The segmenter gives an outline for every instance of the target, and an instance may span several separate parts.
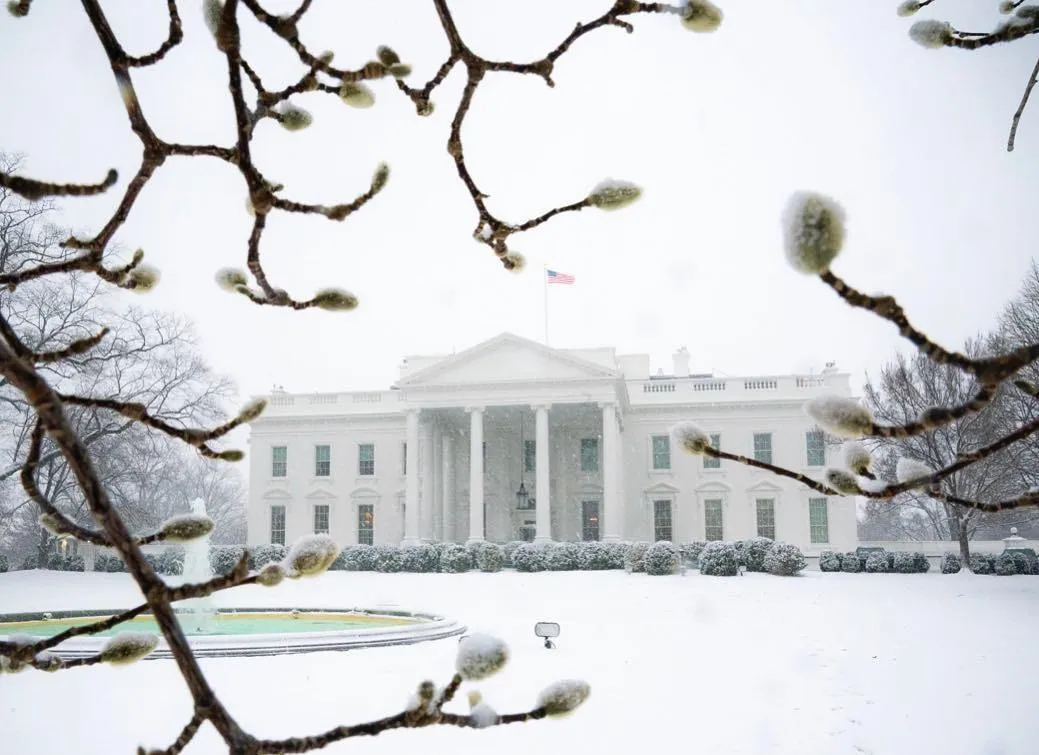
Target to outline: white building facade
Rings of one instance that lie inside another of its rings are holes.
[[[556,349],[507,333],[453,355],[406,358],[397,386],[385,391],[319,394],[272,393],[266,412],[251,425],[248,544],[290,543],[306,533],[327,532],[340,543],[404,544],[428,541],[669,540],[679,543],[701,540],[736,540],[761,535],[797,544],[809,556],[826,549],[849,550],[856,546],[855,498],[824,497],[794,481],[736,463],[689,455],[675,446],[669,430],[679,420],[692,420],[713,436],[711,442],[727,451],[761,459],[818,478],[836,451],[800,408],[806,400],[823,394],[850,395],[849,377],[831,368],[817,375],[740,378],[690,375],[688,351],[675,352],[672,375],[651,375],[648,355],[617,355],[612,348]]]

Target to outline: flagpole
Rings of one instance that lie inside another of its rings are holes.
[[[547,271],[547,264],[543,266],[543,293],[544,315],[544,341],[546,346],[548,346],[548,286],[547,282],[548,278]]]

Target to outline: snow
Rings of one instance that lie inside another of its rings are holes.
[[[923,478],[928,478],[935,472],[930,467],[921,461],[905,457],[901,457],[897,460],[896,467],[896,477],[899,483],[904,483]]]
[[[616,753],[672,748],[682,742],[713,755],[794,755],[938,753],[942,755],[1031,755],[1039,738],[1039,720],[1033,715],[1039,651],[1033,632],[1039,620],[1039,578],[927,574],[822,574],[811,570],[787,579],[753,572],[740,577],[707,577],[691,571],[685,576],[651,576],[618,572],[403,574],[333,572],[271,588],[251,586],[215,595],[219,606],[300,608],[357,606],[442,613],[508,642],[512,659],[500,673],[476,684],[467,683],[447,709],[468,715],[467,692],[477,688],[499,714],[530,710],[542,690],[563,679],[584,679],[592,693],[572,716],[476,731],[442,727],[397,731],[332,746],[321,752],[396,755],[421,748],[456,755],[578,751]],[[336,653],[231,659],[201,658],[199,663],[237,721],[258,736],[273,737],[306,734],[395,713],[421,681],[449,682],[460,643],[453,638],[419,645]],[[170,744],[191,714],[189,698],[172,661],[148,659],[120,669],[103,665],[48,674],[32,670],[0,678],[0,719],[4,751],[26,755],[69,751],[127,753]],[[140,599],[128,574],[34,572],[0,573],[0,612],[129,607]],[[204,726],[184,755],[227,753],[212,727]],[[536,621],[559,621],[562,630],[555,650],[546,650],[532,631]]]

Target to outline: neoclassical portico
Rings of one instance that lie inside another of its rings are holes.
[[[559,353],[507,334],[475,349],[455,355],[405,375],[398,386],[404,393],[402,412],[406,414],[405,525],[403,544],[445,539],[475,541],[487,539],[490,525],[495,539],[522,539],[532,527],[535,543],[553,540],[553,528],[567,527],[565,514],[581,510],[584,530],[590,527],[604,539],[620,539],[622,528],[620,485],[622,407],[626,399],[623,382],[612,368]],[[585,500],[578,503],[579,489],[567,478],[568,458],[578,459]],[[462,407],[452,402],[462,390],[470,402]],[[532,490],[524,478],[527,472],[533,472]],[[478,404],[470,401],[474,394],[486,400]],[[464,496],[458,495],[466,477],[468,481]],[[525,504],[533,491],[530,510]]]

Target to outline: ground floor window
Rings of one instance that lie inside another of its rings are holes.
[[[364,545],[372,545],[374,532],[374,506],[370,504],[362,504],[358,506],[358,543]]]
[[[814,544],[825,544],[829,542],[828,523],[828,507],[826,498],[814,498],[809,500],[810,536],[810,541]]]
[[[672,502],[669,500],[656,500],[653,502],[654,510],[654,541],[673,541],[672,512]]]
[[[329,505],[324,504],[314,505],[314,534],[329,534],[329,515],[330,509]]]
[[[286,536],[285,527],[285,506],[281,505],[276,505],[271,507],[270,524],[270,540],[271,544],[280,545],[284,545]]]
[[[599,508],[599,500],[584,500],[582,503],[582,539],[585,541],[596,541],[600,539]]]
[[[776,535],[775,518],[775,504],[773,499],[756,499],[756,512],[757,536],[775,540]]]
[[[705,540],[710,541],[718,541],[723,540],[724,533],[723,520],[723,503],[721,499],[706,499],[704,503],[705,527]]]

